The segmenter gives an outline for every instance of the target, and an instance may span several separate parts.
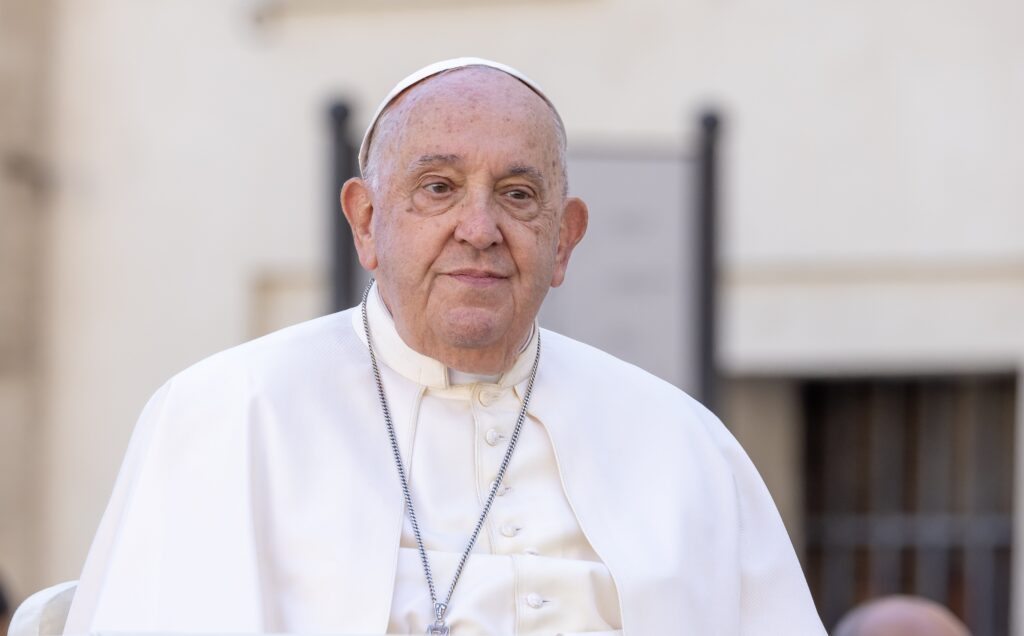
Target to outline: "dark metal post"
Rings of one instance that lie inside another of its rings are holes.
[[[697,276],[697,348],[700,366],[699,393],[698,398],[712,411],[716,406],[718,378],[716,359],[717,317],[717,205],[717,146],[720,128],[720,118],[715,112],[706,112],[700,117],[701,131],[697,190]]]
[[[339,197],[340,189],[347,179],[357,174],[357,148],[350,138],[348,128],[350,110],[345,102],[334,102],[329,109],[329,118],[332,147],[332,168],[330,178],[329,206],[331,237],[331,311],[337,311],[355,305],[357,301],[356,277],[358,270],[358,261],[355,251],[351,230],[341,210]]]

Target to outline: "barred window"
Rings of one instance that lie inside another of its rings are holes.
[[[996,636],[1009,634],[1015,377],[998,376],[810,381],[804,384],[802,398],[806,420],[807,520],[806,569],[813,594],[827,626],[831,626],[851,607],[869,598],[894,593],[918,594],[945,604],[968,624],[975,636]]]

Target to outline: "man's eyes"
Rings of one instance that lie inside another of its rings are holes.
[[[501,192],[501,195],[516,202],[526,202],[535,198],[535,193],[531,189],[523,187],[509,188]],[[422,188],[429,193],[435,195],[442,195],[452,193],[453,187],[450,183],[443,181],[433,181],[423,184]]]

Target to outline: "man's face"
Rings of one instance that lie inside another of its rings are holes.
[[[375,271],[382,297],[393,314],[400,334],[411,347],[463,371],[498,372],[510,365],[524,342],[548,288],[561,284],[571,250],[586,229],[586,208],[579,200],[565,198],[558,134],[551,111],[541,98],[516,79],[493,69],[467,68],[427,80],[401,96],[377,126],[371,150],[373,187],[362,186],[372,211],[368,226],[364,231],[352,211],[360,202],[342,199],[353,226],[363,266]]]

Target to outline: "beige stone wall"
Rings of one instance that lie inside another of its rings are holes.
[[[40,272],[43,265],[42,234],[46,184],[43,151],[49,17],[48,2],[37,0],[0,0],[0,575],[16,600],[38,585],[38,546],[33,542],[39,531],[39,507],[34,504],[40,478],[39,425],[40,368],[39,363]]]
[[[804,538],[804,515],[803,452],[804,434],[798,383],[793,380],[781,378],[735,378],[723,381],[721,415],[759,470],[779,510],[798,555],[803,556]]]

